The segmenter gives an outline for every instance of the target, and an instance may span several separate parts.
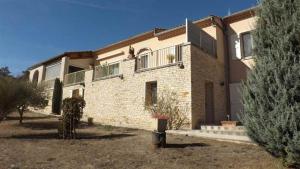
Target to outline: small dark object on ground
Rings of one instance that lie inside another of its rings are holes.
[[[94,125],[93,120],[93,118],[89,117],[88,120],[88,126],[90,126]]]
[[[155,131],[153,132],[152,133],[152,143],[156,149],[157,148],[163,147],[162,148],[166,147],[166,132],[161,132]]]

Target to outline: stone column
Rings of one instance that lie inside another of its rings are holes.
[[[69,58],[66,56],[62,58],[61,61],[61,68],[60,75],[60,79],[63,83],[64,79],[65,74],[69,73],[68,72],[69,62]]]
[[[45,72],[45,65],[42,65],[40,69],[39,68],[39,73],[38,84],[39,84],[44,80]]]
[[[92,69],[85,71],[85,84],[93,83],[92,82],[93,80],[93,76],[94,70]]]

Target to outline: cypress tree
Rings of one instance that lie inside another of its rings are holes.
[[[253,32],[255,61],[255,66],[251,72],[249,72],[248,78],[243,84],[242,90],[244,109],[240,115],[240,119],[246,128],[249,136],[256,142],[263,147],[274,156],[281,158],[286,165],[294,167],[300,167],[300,0],[262,0],[258,8],[257,15],[258,16],[256,28]]]
[[[62,84],[58,78],[56,79],[55,80],[53,93],[52,100],[52,113],[56,114],[60,114],[61,110],[62,98]]]

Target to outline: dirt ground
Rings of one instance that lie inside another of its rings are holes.
[[[78,131],[80,139],[74,140],[59,140],[57,134],[57,119],[52,117],[31,113],[26,113],[23,125],[19,125],[17,116],[13,115],[6,120],[0,123],[0,169],[14,168],[55,169],[100,169],[104,168],[127,169],[170,169],[219,169],[223,168],[238,169],[271,169],[282,168],[280,162],[272,157],[257,146],[224,142],[192,137],[172,135],[167,135],[167,148],[161,149],[154,149],[151,145],[151,133],[147,131],[106,126],[97,125],[90,127],[83,125]]]

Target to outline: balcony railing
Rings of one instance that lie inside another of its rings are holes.
[[[65,75],[64,84],[67,85],[72,85],[82,83],[85,81],[85,70],[81,70],[83,71],[78,71],[73,73],[67,74]]]
[[[120,64],[119,62],[115,62],[115,63],[106,64],[97,66],[95,66],[94,73],[94,80],[96,80],[109,77],[120,76]]]
[[[139,55],[137,61],[137,68],[138,70],[152,68],[169,65],[177,63],[182,61],[182,46],[180,45],[175,45],[177,46],[173,46],[161,49],[147,53]]]

